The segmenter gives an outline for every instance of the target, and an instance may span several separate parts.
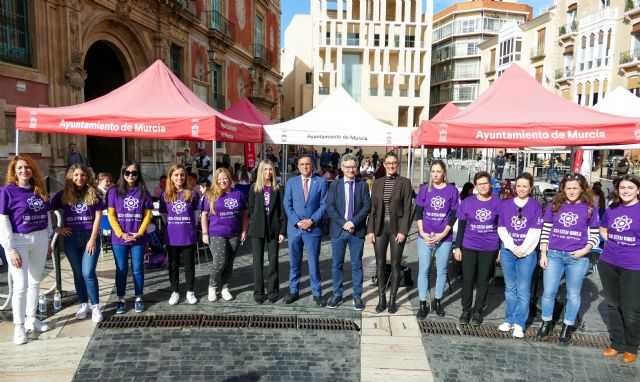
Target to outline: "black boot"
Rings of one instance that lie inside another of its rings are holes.
[[[420,301],[420,308],[417,314],[417,318],[420,320],[424,320],[429,312],[429,307],[427,303],[427,301]]]
[[[386,292],[384,288],[379,288],[379,301],[377,306],[376,307],[375,312],[380,313],[386,310],[387,306],[386,296]]]
[[[390,294],[390,298],[388,310],[389,313],[392,314],[396,313],[398,309],[397,310],[396,301],[397,293],[397,289],[393,289],[395,290],[391,290]]]
[[[443,317],[445,316],[445,312],[441,304],[442,300],[440,299],[434,299],[432,307],[432,310],[436,312],[436,313],[439,317]]]
[[[542,325],[537,334],[537,340],[542,341],[546,341],[548,337],[551,330],[551,321],[543,321]]]
[[[563,324],[560,335],[558,340],[560,344],[564,345],[568,345],[571,341],[573,326],[565,324]]]

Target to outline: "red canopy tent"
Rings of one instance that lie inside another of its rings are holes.
[[[421,121],[421,144],[432,147],[487,147],[518,148],[534,146],[568,146],[640,143],[640,119],[617,116],[599,112],[583,107],[556,95],[543,87],[517,64],[513,64],[474,102],[455,116],[442,120]]]
[[[209,106],[199,98],[178,79],[160,59],[150,67],[126,84],[101,97],[85,103],[66,107],[44,108],[17,107],[16,129],[40,132],[91,135],[113,137],[220,141],[235,142],[262,142],[262,124],[243,122],[224,115]]]
[[[274,123],[268,118],[245,97],[243,98],[224,111],[223,114],[229,117],[249,123],[261,125],[269,125]],[[253,143],[245,143],[245,162],[248,167],[254,167],[256,164],[255,148]],[[262,141],[256,141],[256,143],[263,142]],[[263,151],[263,159],[264,157],[264,149]]]
[[[432,121],[446,120],[451,118],[459,113],[461,109],[451,102],[445,105],[431,120]],[[423,141],[422,136],[424,132],[422,128],[418,128],[412,135],[412,144],[413,148],[422,146],[421,142]]]

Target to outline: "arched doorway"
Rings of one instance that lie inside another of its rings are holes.
[[[125,83],[125,73],[120,60],[109,43],[102,41],[97,41],[91,45],[87,52],[84,63],[84,69],[87,73],[84,91],[85,101],[89,101],[104,95],[119,87]],[[87,136],[87,155],[96,174],[100,172],[110,172],[115,178],[119,177],[119,173],[122,162],[123,145],[127,143],[125,139],[118,138]]]

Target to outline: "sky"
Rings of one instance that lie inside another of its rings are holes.
[[[284,46],[284,33],[294,14],[309,14],[310,0],[282,0],[282,16],[281,20],[282,24],[281,37],[281,46]],[[538,15],[541,8],[553,3],[553,0],[522,0],[518,3],[529,4],[534,10],[534,17]],[[434,13],[438,12],[459,1],[454,0],[436,0],[434,3]]]

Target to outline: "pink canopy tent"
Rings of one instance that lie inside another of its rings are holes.
[[[244,97],[223,112],[224,115],[237,120],[253,124],[264,125],[269,125],[275,123],[265,116],[263,112],[256,107],[245,97]]]
[[[481,96],[468,107],[453,117],[436,121],[422,121],[420,144],[432,147],[495,147],[508,148],[618,144],[640,143],[640,119],[612,115],[591,110],[556,95],[543,87],[517,64],[512,64]]]
[[[16,129],[38,132],[76,134],[112,137],[218,141],[237,142],[262,142],[262,124],[244,122],[224,115],[209,106],[199,98],[178,79],[160,59],[132,80],[122,86],[103,96],[88,102],[72,106],[53,108],[17,107]],[[18,134],[16,134],[16,152],[18,152]]]

